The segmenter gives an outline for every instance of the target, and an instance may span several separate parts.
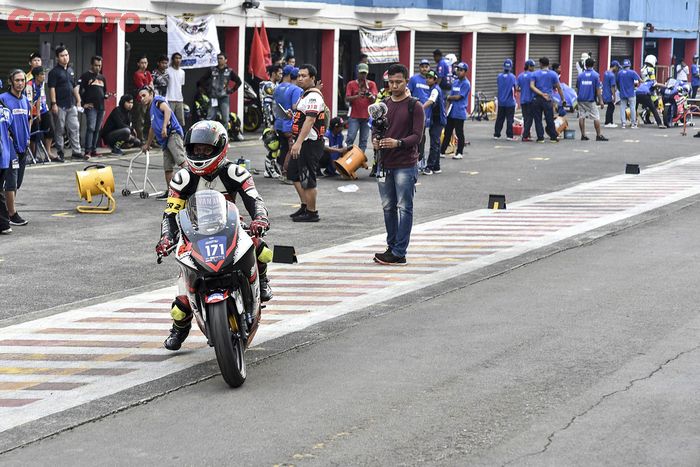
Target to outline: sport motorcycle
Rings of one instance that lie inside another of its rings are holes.
[[[239,387],[245,382],[246,376],[245,352],[252,342],[259,325],[261,314],[260,287],[254,243],[240,218],[239,210],[220,193],[212,190],[203,190],[196,193],[188,199],[187,207],[178,213],[177,220],[180,230],[179,238],[174,250],[188,298],[198,326],[207,339],[208,346],[214,347],[217,360],[223,378],[230,387]],[[158,263],[162,262],[162,256],[158,255]]]

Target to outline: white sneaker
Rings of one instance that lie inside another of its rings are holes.
[[[455,154],[453,157],[453,159],[463,159],[463,155],[461,154]]]
[[[496,140],[500,139],[500,136],[493,136],[493,139]]]
[[[440,158],[446,158],[447,157],[446,154],[440,154]]]
[[[632,130],[633,129],[637,129],[638,127],[636,123],[635,123],[631,125]]]
[[[618,126],[619,125],[612,123],[610,123],[603,126],[606,128],[617,128]]]

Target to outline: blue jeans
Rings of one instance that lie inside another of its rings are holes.
[[[349,118],[348,131],[346,139],[346,146],[352,146],[359,130],[360,138],[358,142],[358,147],[365,153],[370,130],[369,126],[368,119]]]
[[[413,201],[418,173],[417,167],[397,169],[384,169],[385,175],[384,181],[377,180],[383,208],[385,226],[387,233],[387,245],[393,254],[398,257],[405,257],[409,243],[413,220]]]
[[[429,155],[427,161],[427,168],[434,170],[440,170],[440,140],[442,133],[444,127],[438,122],[436,123],[432,122],[429,128],[430,146]]]
[[[636,112],[636,95],[628,98],[620,98],[620,112],[621,124],[624,125],[627,123],[626,112],[628,105],[630,109],[630,117],[632,125],[637,123]]]
[[[93,108],[85,109],[85,113],[87,126],[85,137],[85,151],[88,153],[96,149],[98,143],[100,130],[104,114],[104,110],[100,110]]]

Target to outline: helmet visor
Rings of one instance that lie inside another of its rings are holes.
[[[190,160],[201,162],[206,161],[215,157],[215,147],[211,145],[207,144],[197,143],[190,143],[187,153]]]

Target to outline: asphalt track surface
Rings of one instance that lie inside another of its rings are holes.
[[[26,465],[51,458],[57,465],[99,463],[102,458],[153,464],[168,461],[181,464],[392,464],[577,465],[638,463],[692,465],[700,456],[693,383],[698,375],[695,240],[700,214],[694,197],[559,244],[449,280],[274,341],[250,356],[254,362],[243,390],[227,391],[209,364],[121,395],[123,401],[153,399],[105,418],[100,416],[121,405],[107,399],[63,415],[68,424],[93,417],[97,421],[4,455],[1,461]],[[3,295],[7,324],[54,313],[77,300],[103,301],[107,298],[89,287],[65,290],[83,277],[103,284],[98,291],[115,296],[132,294],[131,287],[154,288],[164,283],[152,263],[151,248],[157,233],[161,207],[153,200],[125,199],[110,224],[83,217],[29,216],[31,202],[21,212],[32,220],[32,242],[15,235],[0,243],[0,269],[23,293],[19,310]],[[626,161],[648,165],[693,153],[693,139],[653,129],[607,131],[612,141],[605,150],[592,143],[566,142],[536,146],[474,137],[466,161],[443,161],[444,174],[421,178],[416,211],[419,222],[484,207],[487,193],[506,193],[510,202],[621,172]],[[359,180],[355,199],[331,189],[348,182],[323,180],[322,225],[295,226],[285,218],[292,207],[291,188],[261,179],[258,186],[271,207],[273,226],[269,242],[293,244],[303,252],[382,232],[378,198],[371,180]],[[18,259],[47,245],[35,244],[53,228],[60,230],[61,245],[51,250],[54,269],[34,276]],[[140,283],[109,260],[110,276],[101,279],[93,259],[108,258],[121,248],[131,249],[134,262],[142,264]],[[48,433],[35,424],[15,434],[11,448]],[[168,429],[179,414],[186,420],[188,447]],[[44,187],[58,186],[59,174],[71,168],[44,168]],[[49,311],[25,298],[29,295],[40,301],[50,294],[58,308]],[[212,426],[230,435],[212,437]],[[204,381],[160,397],[203,377]],[[67,250],[81,261],[66,261]],[[339,227],[335,219],[352,218]],[[132,204],[138,212],[123,213]],[[206,446],[205,453],[188,446]]]

